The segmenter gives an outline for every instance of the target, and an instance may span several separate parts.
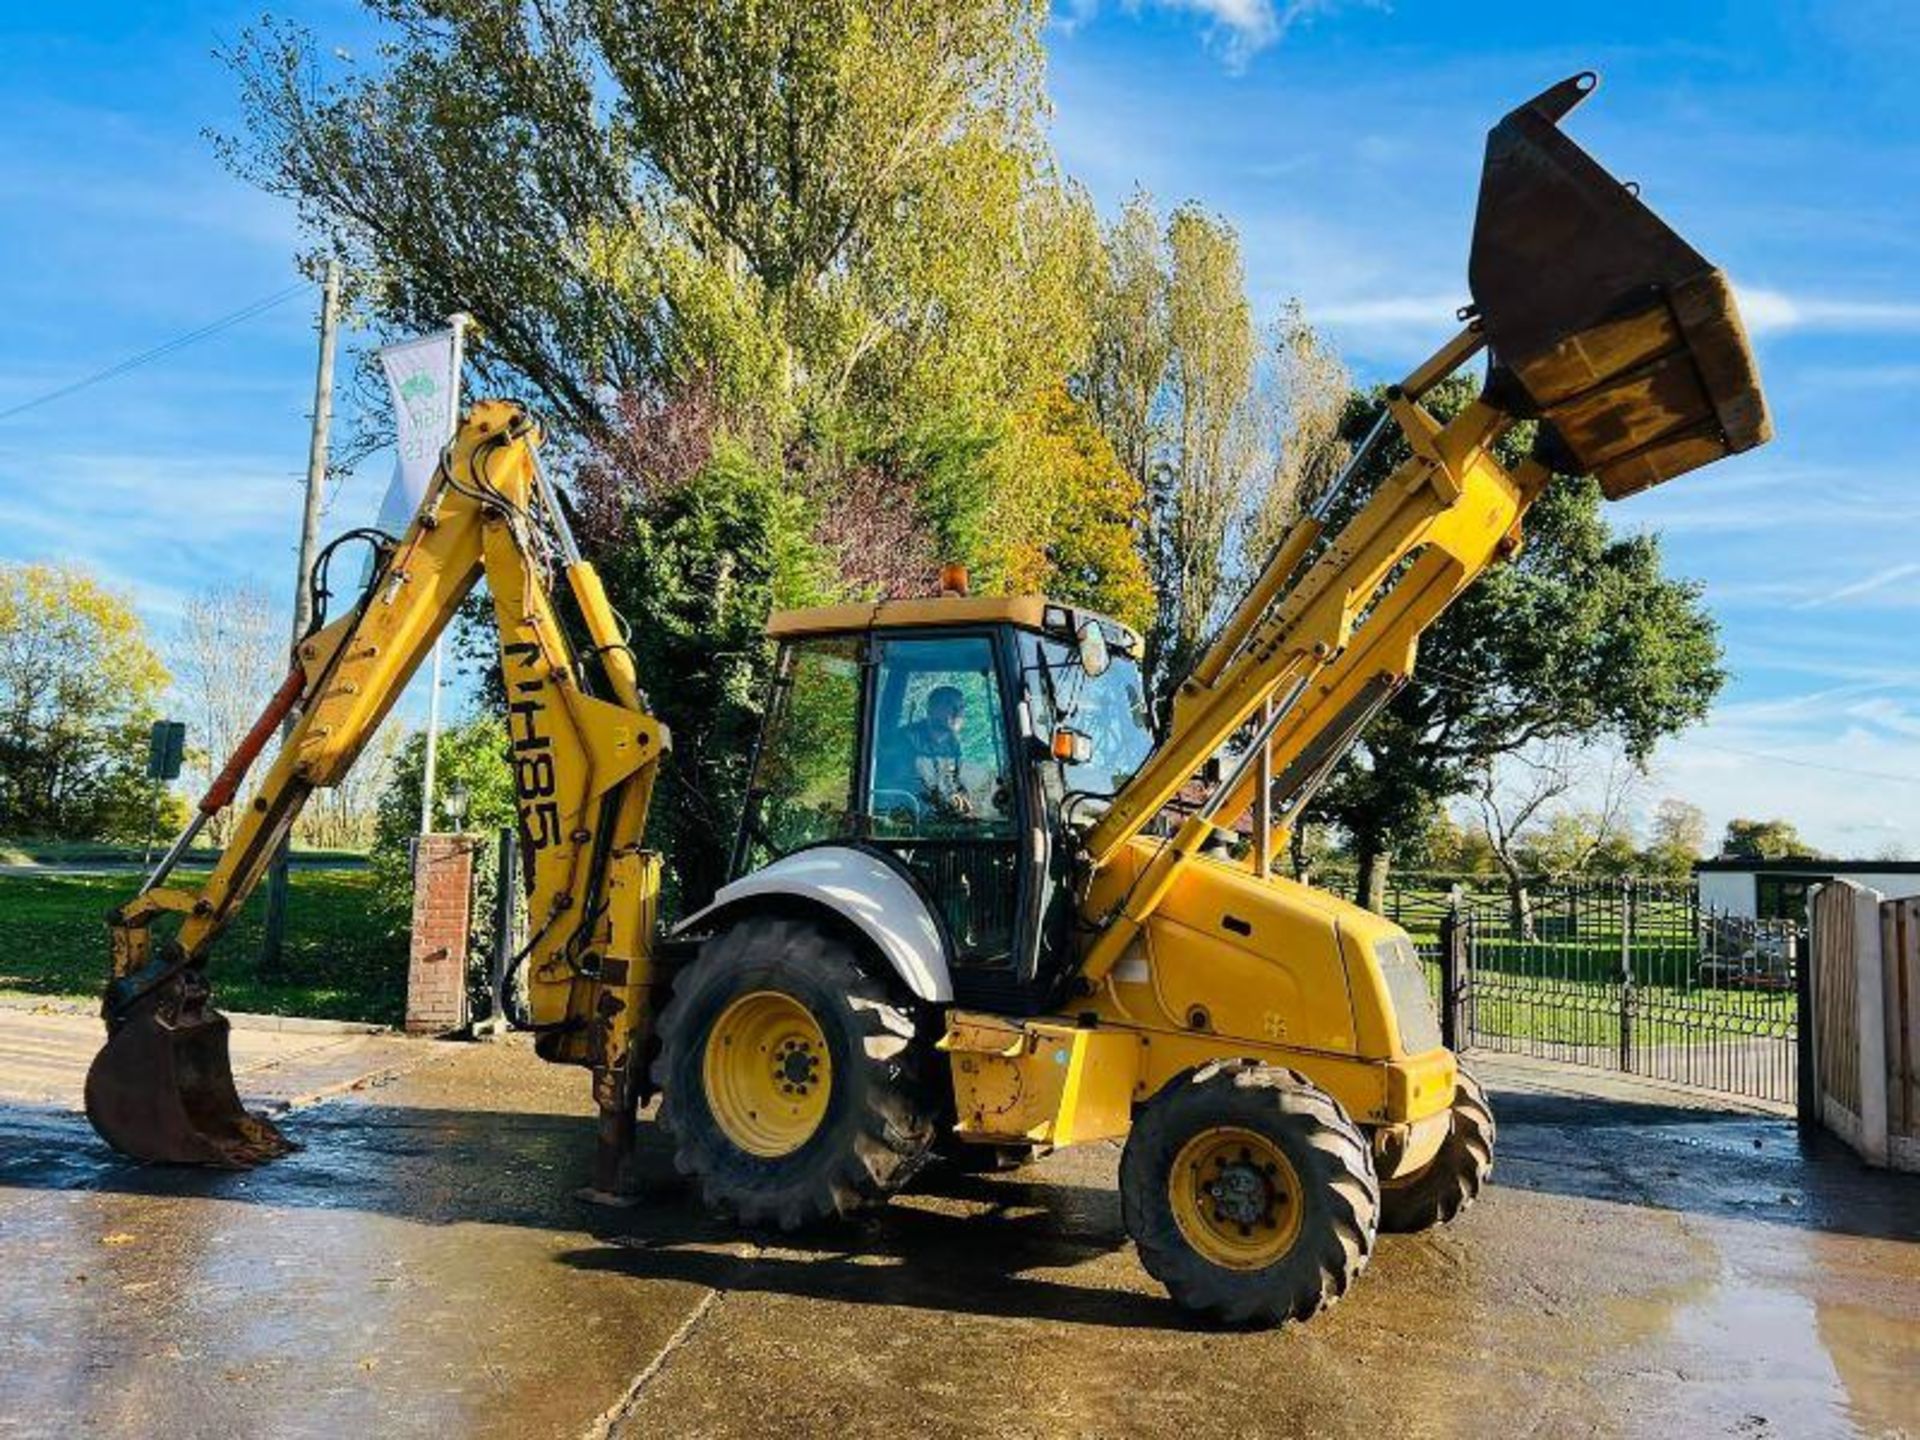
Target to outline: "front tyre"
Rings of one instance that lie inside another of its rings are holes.
[[[1367,1142],[1337,1102],[1296,1072],[1242,1061],[1214,1062],[1175,1079],[1139,1112],[1121,1158],[1120,1187],[1124,1220],[1145,1267],[1181,1307],[1227,1324],[1269,1324],[1310,1318],[1342,1297],[1371,1257],[1380,1195]]]
[[[884,984],[863,970],[850,946],[808,919],[756,916],[742,920],[703,946],[699,959],[681,975],[660,1021],[661,1048],[652,1075],[664,1094],[661,1117],[674,1139],[676,1168],[695,1180],[706,1203],[751,1225],[773,1224],[785,1229],[854,1210],[899,1188],[926,1159],[934,1133],[933,1109],[923,1082],[914,1019]]]
[[[1467,1070],[1459,1068],[1449,1134],[1432,1160],[1413,1174],[1382,1182],[1381,1229],[1393,1233],[1411,1233],[1449,1222],[1472,1205],[1492,1171],[1496,1134],[1495,1119],[1483,1088]]]

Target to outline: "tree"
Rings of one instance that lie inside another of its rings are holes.
[[[144,771],[149,730],[168,677],[130,601],[75,568],[0,563],[0,833],[73,839],[134,838],[147,833],[155,801]]]
[[[1475,794],[1494,858],[1507,882],[1511,930],[1515,938],[1533,938],[1529,884],[1536,882],[1555,883],[1591,868],[1603,854],[1618,863],[1622,848],[1631,856],[1631,832],[1626,817],[1640,777],[1639,769],[1612,753],[1596,773],[1592,756],[1563,738],[1487,760],[1476,778]],[[1553,808],[1556,803],[1583,786],[1596,791],[1594,808]]]
[[[1227,603],[1267,559],[1290,524],[1345,459],[1348,442],[1340,430],[1349,383],[1337,356],[1291,301],[1264,342],[1247,297],[1238,237],[1229,223],[1187,204],[1162,221],[1149,196],[1136,193],[1104,235],[1095,297],[1092,357],[1081,389],[1122,466],[1149,499],[1141,539],[1159,599],[1147,656],[1151,688],[1162,695],[1188,671],[1223,618]]]
[[[1156,596],[1134,534],[1148,507],[1145,492],[1122,465],[1086,407],[1073,399],[1063,385],[1042,393],[1016,417],[1009,443],[999,448],[1004,463],[1022,474],[1050,476],[1048,483],[1022,485],[1013,479],[995,489],[1004,498],[993,527],[1004,549],[998,563],[1013,591],[1044,593],[1063,601],[1097,607],[1144,633],[1154,620]]]
[[[1268,430],[1264,447],[1268,468],[1267,481],[1258,501],[1244,516],[1242,550],[1250,564],[1259,564],[1274,551],[1305,508],[1329,487],[1349,458],[1353,448],[1342,432],[1352,385],[1346,366],[1325,336],[1308,323],[1301,303],[1292,299],[1285,308],[1272,336],[1261,417]]]
[[[470,802],[463,827],[474,834],[487,834],[517,824],[517,810],[504,721],[497,713],[485,713],[441,727],[436,744],[436,794],[442,798],[457,784],[467,788]],[[422,790],[425,765],[425,731],[416,729],[399,742],[377,804],[371,853],[381,903],[403,924],[412,900],[411,846],[420,829]]]
[[[852,403],[860,419],[979,397],[1011,403],[1076,363],[1088,333],[1078,276],[1094,239],[1090,204],[1056,175],[1041,132],[1043,7],[1030,0],[830,0],[774,6],[754,0],[385,1],[369,6],[394,28],[373,66],[332,58],[301,29],[264,23],[227,55],[241,83],[245,132],[219,142],[234,170],[296,203],[320,243],[342,253],[375,320],[398,331],[432,327],[457,308],[477,319],[476,366],[489,383],[522,382],[567,433],[592,440],[608,429],[604,394],[656,395],[704,374],[741,424],[777,445],[800,419]]]
[[[1161,396],[1171,357],[1166,250],[1163,225],[1150,197],[1137,191],[1104,235],[1096,301],[1093,352],[1086,383],[1092,409],[1122,466],[1144,494],[1151,484],[1161,429]]]
[[[652,704],[674,737],[654,803],[651,842],[672,856],[664,898],[669,914],[701,904],[723,880],[766,695],[770,649],[762,631],[770,608],[816,602],[824,597],[822,553],[811,538],[806,500],[785,485],[779,472],[760,466],[737,445],[722,443],[707,464],[670,489],[642,491],[620,473],[591,467],[582,473],[582,491],[617,529],[603,544],[608,587],[629,599],[636,664],[642,677],[661,677],[651,692]]]
[[[380,802],[393,780],[395,766],[408,736],[396,718],[391,717],[372,736],[356,761],[335,785],[313,792],[296,823],[295,836],[301,845],[322,850],[369,849],[375,841]],[[419,780],[413,782],[417,793]]]
[[[1198,657],[1223,594],[1226,549],[1241,491],[1255,466],[1251,412],[1256,340],[1237,237],[1229,225],[1190,206],[1175,211],[1167,229],[1170,258],[1168,304],[1170,451],[1156,476],[1158,527],[1153,540],[1161,607],[1158,636],[1162,670],[1169,676],[1183,675]]]
[[[237,748],[288,669],[290,654],[287,627],[258,583],[245,581],[209,587],[186,600],[171,648],[176,693],[190,729],[189,765],[203,792]],[[207,830],[213,845],[224,847],[232,832],[235,812],[230,806],[211,819]]]
[[[1699,807],[1676,797],[1667,797],[1658,802],[1651,825],[1651,839],[1642,856],[1643,867],[1652,874],[1682,877],[1690,874],[1694,863],[1705,854],[1708,832],[1706,815]]]
[[[1794,858],[1821,858],[1822,852],[1802,840],[1793,824],[1785,819],[1757,820],[1736,817],[1727,823],[1721,847],[1723,857],[1762,860],[1774,860]]]
[[[1094,343],[1089,275],[1101,253],[1092,202],[1059,172],[1044,133],[1043,5],[1034,0],[830,0],[795,6],[752,0],[369,0],[385,42],[364,66],[288,26],[263,23],[228,54],[243,94],[243,133],[218,142],[233,169],[296,203],[317,244],[347,260],[357,303],[379,329],[414,332],[461,308],[476,317],[472,362],[486,386],[529,394],[572,463],[582,542],[635,625],[642,677],[675,677],[653,691],[677,742],[656,807],[673,883],[695,897],[718,881],[767,674],[765,607],[781,595],[817,600],[929,589],[940,560],[964,561],[987,592],[1036,576],[1097,607],[1137,614],[1140,576],[1120,543],[1131,501],[1059,392]],[[1004,520],[1035,515],[1048,527],[1037,550],[1022,551]]]
[[[1658,740],[1702,719],[1724,682],[1717,631],[1696,583],[1667,576],[1657,535],[1615,536],[1601,513],[1601,494],[1592,479],[1557,476],[1527,515],[1524,547],[1512,561],[1491,570],[1454,602],[1422,638],[1417,671],[1372,725],[1313,807],[1314,815],[1340,825],[1352,839],[1367,903],[1379,903],[1388,856],[1418,836],[1437,806],[1472,789],[1489,762],[1540,744],[1575,739],[1616,744],[1630,763],[1642,763]],[[1363,497],[1408,451],[1398,438],[1372,455],[1353,489]],[[1428,396],[1427,405],[1444,418],[1457,412],[1474,394],[1472,382],[1456,377]],[[1352,399],[1345,434],[1355,440],[1380,411],[1377,392]],[[1502,445],[1503,459],[1516,461],[1532,437],[1522,425]]]
[[[1404,859],[1424,870],[1448,877],[1484,876],[1497,873],[1497,865],[1491,841],[1483,824],[1464,824],[1453,814],[1443,808],[1436,810],[1419,842],[1409,847]]]

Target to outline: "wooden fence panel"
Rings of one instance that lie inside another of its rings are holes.
[[[1854,888],[1841,881],[1823,886],[1815,893],[1811,909],[1810,957],[1813,964],[1814,1000],[1815,1063],[1823,1118],[1827,1106],[1839,1106],[1857,1124],[1860,1108],[1858,1063],[1856,950]]]
[[[1821,886],[1812,898],[1809,961],[1812,986],[1811,1019],[1817,1092],[1812,1113],[1870,1164],[1920,1172],[1920,898],[1885,901],[1878,893],[1841,880]]]
[[[1920,897],[1887,902],[1884,908],[1891,915],[1892,942],[1884,947],[1884,997],[1887,1025],[1888,1124],[1890,1136],[1910,1140],[1920,1139]]]

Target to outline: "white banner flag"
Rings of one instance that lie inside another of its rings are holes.
[[[398,433],[398,458],[396,470],[379,512],[378,528],[396,536],[406,532],[424,496],[442,450],[457,425],[458,384],[457,365],[458,339],[456,330],[450,329],[385,347],[378,352],[389,385]]]

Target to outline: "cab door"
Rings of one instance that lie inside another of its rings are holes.
[[[736,879],[799,849],[826,842],[859,839],[863,827],[852,795],[860,748],[864,682],[867,671],[864,639],[858,635],[818,637],[788,644],[782,651],[769,706],[757,747],[730,873]]]
[[[857,797],[866,838],[911,870],[945,922],[954,952],[956,993],[973,1004],[1021,987],[1028,883],[1021,866],[1027,790],[1015,768],[1014,717],[1000,634],[989,632],[910,632],[872,637],[869,717]]]

